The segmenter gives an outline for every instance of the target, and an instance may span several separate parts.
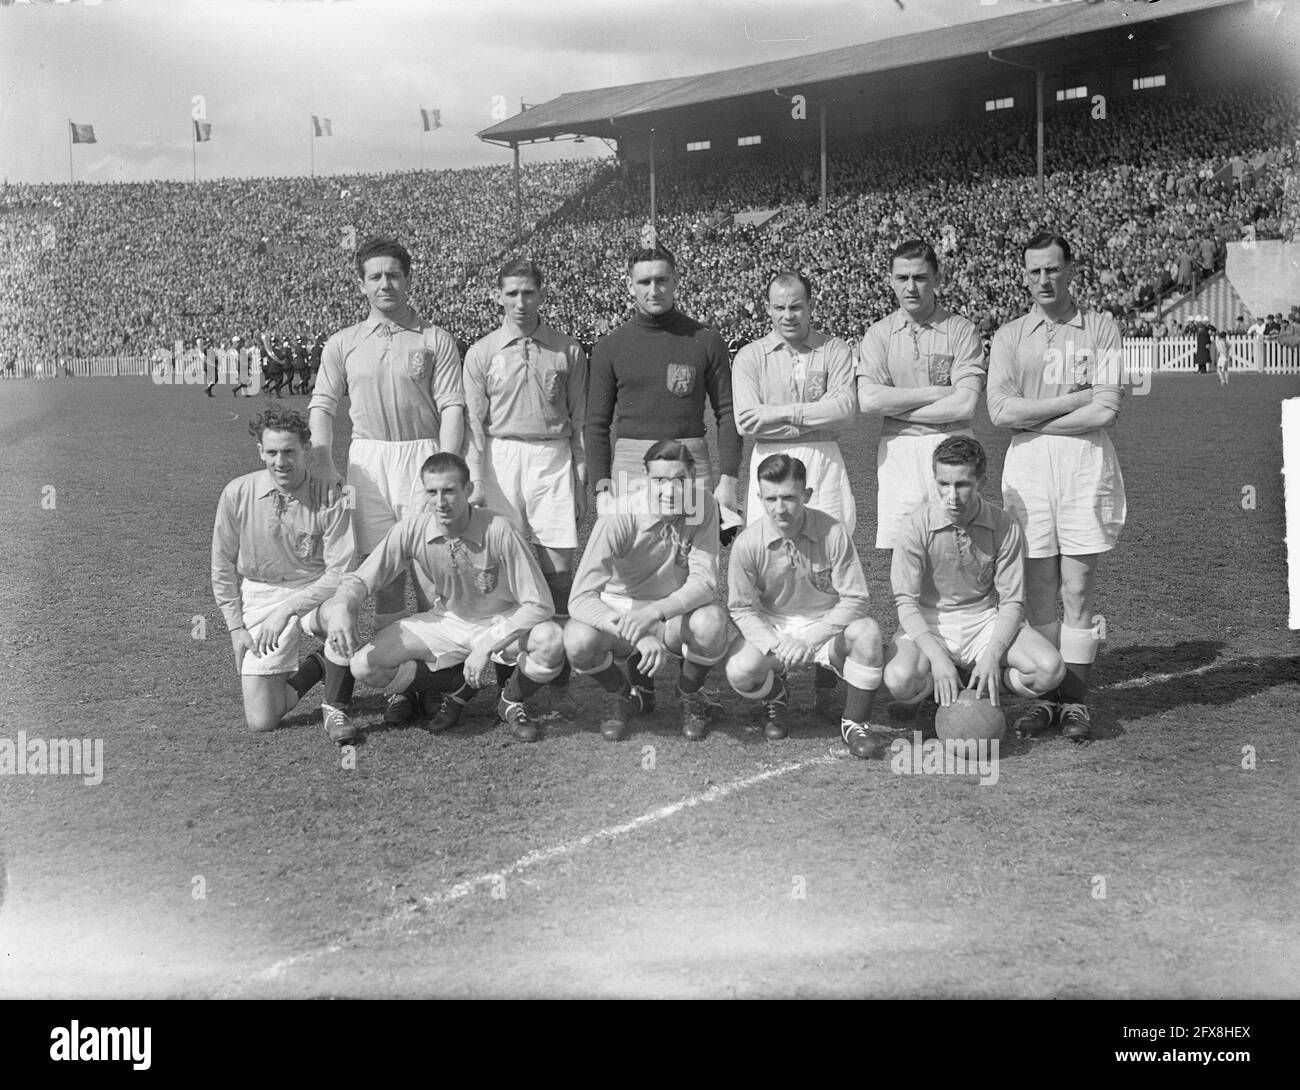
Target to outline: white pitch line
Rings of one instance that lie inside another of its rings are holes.
[[[498,883],[505,878],[585,849],[598,841],[610,840],[672,817],[686,809],[719,800],[767,781],[816,765],[838,762],[842,757],[829,754],[783,765],[720,785],[715,785],[698,794],[648,812],[621,824],[610,826],[565,842],[529,852],[502,870],[480,874],[459,883],[440,893],[420,898],[421,907],[441,906],[462,899],[475,890]],[[283,975],[290,967],[323,954],[338,953],[344,944],[337,942],[324,947],[282,959],[254,975],[257,980],[273,980]],[[411,915],[412,909],[403,908],[366,927],[353,931],[348,940],[381,930],[401,916]]]
[[[1231,665],[1240,660],[1231,660],[1224,662],[1218,661],[1182,672],[1146,675],[1096,687],[1101,691],[1140,688],[1150,685],[1160,684],[1177,679],[1203,675],[1222,666]]]

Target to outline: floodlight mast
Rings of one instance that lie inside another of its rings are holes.
[[[1037,159],[1037,194],[1041,211],[1045,196],[1044,169],[1044,126],[1043,111],[1044,89],[1044,71],[1041,65],[1027,65],[997,57],[991,49],[987,54],[989,60],[1036,72]]]

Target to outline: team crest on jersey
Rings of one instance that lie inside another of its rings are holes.
[[[666,381],[668,390],[673,394],[679,397],[684,397],[690,394],[694,388],[696,375],[695,369],[687,364],[667,364]]]
[[[482,568],[474,567],[473,579],[475,587],[481,594],[491,594],[497,587],[499,576],[499,565],[490,565]]]
[[[1089,373],[1093,355],[1091,350],[1085,349],[1076,352],[1074,357],[1073,364],[1074,381],[1076,385],[1085,385],[1090,382]]]
[[[832,569],[828,567],[823,569],[811,569],[809,573],[811,582],[815,589],[824,594],[829,594],[833,593]]]
[[[929,354],[928,361],[929,380],[931,384],[942,386],[950,385],[951,372],[954,359],[953,355]]]
[[[308,560],[316,558],[321,554],[323,538],[323,533],[299,532],[295,535],[294,548],[294,553],[300,560]]]
[[[434,354],[431,349],[423,347],[410,350],[407,363],[409,377],[418,380],[423,380],[431,374],[434,366]]]
[[[826,370],[815,370],[807,374],[805,386],[805,401],[814,401],[823,397],[826,392],[828,384],[828,376]]]
[[[562,387],[562,382],[565,376],[562,372],[552,370],[543,373],[543,388],[546,398],[550,403],[558,402]]]
[[[691,541],[679,540],[674,543],[674,562],[678,567],[685,568],[689,566],[689,560],[692,548]]]

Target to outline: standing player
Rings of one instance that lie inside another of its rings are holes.
[[[770,740],[787,737],[784,715],[789,701],[787,674],[791,668],[811,662],[846,679],[849,692],[840,717],[841,735],[855,757],[871,757],[886,749],[893,733],[869,729],[870,709],[882,679],[882,638],[878,626],[868,615],[868,587],[848,528],[823,511],[808,506],[814,493],[802,460],[783,453],[766,456],[757,469],[764,519],[750,524],[733,543],[728,569],[730,613],[745,642],[727,661],[727,679],[742,698],[763,702],[766,735]]]
[[[408,304],[412,260],[404,247],[392,240],[370,239],[359,248],[354,258],[361,291],[371,306],[366,320],[335,333],[325,344],[315,392],[309,404],[315,466],[329,481],[340,481],[332,455],[334,416],[344,395],[349,397],[352,434],[346,474],[355,507],[354,524],[359,554],[368,555],[415,502],[423,503],[419,467],[438,450],[456,454],[462,445],[464,402],[460,358],[450,333],[418,317]],[[375,627],[376,633],[405,614],[405,572],[397,570],[390,585],[375,590]],[[415,702],[394,697],[384,719],[390,723],[404,722],[414,713]]]
[[[229,629],[242,687],[246,721],[253,731],[273,730],[300,698],[324,676],[323,721],[330,739],[342,745],[358,735],[345,714],[353,685],[347,657],[328,649],[298,662],[299,631],[322,637],[326,634],[316,608],[330,598],[355,558],[349,511],[341,496],[328,503],[308,479],[307,461],[311,435],[305,419],[293,410],[272,406],[249,424],[266,469],[237,478],[222,491],[214,526],[211,561],[213,593]]]
[[[877,458],[878,495],[876,548],[891,549],[902,518],[922,503],[936,499],[930,461],[933,451],[949,434],[971,434],[970,425],[986,377],[983,350],[976,327],[967,319],[944,308],[934,296],[939,279],[939,261],[932,247],[922,240],[900,243],[891,256],[889,283],[900,307],[868,329],[861,343],[858,376],[858,399],[862,412],[884,414]]]
[[[733,416],[730,359],[718,332],[675,309],[677,278],[674,255],[661,245],[635,251],[628,260],[628,287],[636,308],[631,319],[596,342],[592,356],[585,432],[589,471],[597,496],[598,510],[604,508],[602,493],[624,494],[626,485],[641,485],[644,453],[662,438],[672,437],[689,447],[705,488],[712,488],[709,453],[705,435],[704,411],[706,395],[716,418],[720,479],[712,494],[719,504],[734,511],[737,507],[737,481],[742,447]],[[617,445],[611,448],[611,425],[617,425]]]
[[[682,658],[678,689],[683,735],[692,741],[704,737],[708,718],[721,712],[721,706],[711,702],[701,688],[710,668],[725,658],[728,641],[727,613],[716,603],[719,532],[718,505],[696,478],[694,456],[686,442],[661,439],[644,454],[645,488],[627,501],[632,510],[599,516],[576,574],[570,605],[571,618],[564,631],[566,652],[575,672],[591,675],[608,695],[599,728],[606,740],[620,740],[633,716],[654,708],[653,677],[665,667],[668,655]],[[627,677],[615,662],[615,657],[628,657]]]
[[[854,419],[858,409],[851,349],[840,339],[812,330],[813,294],[811,282],[800,272],[781,272],[769,282],[766,299],[773,328],[767,336],[740,349],[733,363],[733,395],[738,433],[754,437],[749,484],[746,495],[747,521],[750,525],[769,517],[759,496],[759,464],[772,453],[784,453],[802,461],[813,492],[811,506],[843,524],[851,537],[857,521],[855,503],[837,437],[838,429]]]
[[[932,694],[942,707],[952,704],[964,684],[998,704],[1000,682],[1022,696],[1036,698],[1058,686],[1065,670],[1055,646],[1034,629],[1024,625],[1024,537],[1017,520],[979,495],[987,464],[985,451],[973,437],[951,436],[936,448],[931,465],[940,499],[916,509],[905,518],[895,541],[890,575],[900,623],[884,671],[886,685],[899,700],[915,704]]]
[[[586,468],[583,439],[586,404],[587,359],[577,341],[544,325],[538,313],[543,299],[541,269],[530,260],[516,258],[498,272],[498,301],[503,309],[503,325],[474,344],[466,355],[463,379],[470,437],[467,457],[476,500],[512,519],[525,535],[537,541],[539,561],[558,615],[567,618],[578,527],[586,513]],[[568,663],[550,688],[567,713],[573,712],[567,697]]]
[[[1222,331],[1216,331],[1214,337],[1214,350],[1216,358],[1216,370],[1221,386],[1226,386],[1229,382],[1228,372],[1230,360],[1230,351],[1226,336]]]
[[[345,578],[323,612],[331,644],[342,654],[350,654],[355,677],[392,695],[414,694],[416,704],[435,694],[443,694],[442,704],[425,728],[436,734],[457,724],[465,704],[493,678],[492,662],[514,666],[498,701],[497,716],[520,741],[535,741],[539,733],[523,702],[559,674],[563,660],[563,633],[551,619],[554,610],[542,575],[528,544],[509,520],[490,510],[471,506],[468,466],[457,455],[445,452],[430,456],[422,466],[420,478],[432,508],[397,522],[358,570]],[[361,603],[410,565],[431,609],[397,621],[378,632],[370,643],[360,647],[355,620]]]
[[[264,372],[267,378],[267,390],[274,393],[277,399],[282,399],[282,390],[285,380],[286,367],[283,359],[278,353],[273,336],[267,331],[261,335],[261,346]]]
[[[1021,523],[1026,537],[1026,598],[1028,623],[1059,648],[1067,671],[1058,689],[1039,702],[1015,724],[1019,734],[1032,735],[1059,721],[1065,737],[1081,742],[1091,737],[1091,716],[1085,702],[1098,645],[1093,632],[1093,601],[1099,556],[1114,548],[1125,522],[1126,502],[1123,478],[1108,431],[1118,418],[1121,396],[1122,340],[1111,316],[1078,307],[1069,290],[1075,271],[1068,241],[1060,235],[1040,231],[1024,248],[1025,283],[1035,304],[1028,314],[1003,325],[995,335],[990,355],[988,406],[993,425],[1015,430],[1004,462],[1002,486],[1005,509]],[[1064,621],[1056,620],[1057,595],[1063,603]]]

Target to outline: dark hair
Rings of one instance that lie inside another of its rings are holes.
[[[1022,258],[1030,251],[1043,250],[1057,245],[1061,250],[1064,260],[1068,264],[1073,260],[1070,245],[1066,238],[1060,234],[1045,230],[1039,232],[1028,241],[1023,247]]]
[[[257,414],[249,424],[249,432],[260,443],[265,431],[289,432],[297,435],[305,447],[310,445],[311,432],[306,418],[297,410],[283,406],[275,405]]]
[[[955,435],[945,439],[935,448],[932,458],[933,465],[943,464],[950,465],[969,465],[974,468],[976,477],[984,477],[987,467],[987,456],[981,444],[973,436]]]
[[[806,487],[807,482],[807,472],[805,464],[802,460],[784,453],[780,453],[767,456],[761,461],[757,469],[757,476],[760,481],[767,481],[771,483],[781,483],[789,479],[793,480]]]
[[[937,277],[940,269],[937,254],[931,245],[921,239],[913,239],[902,242],[891,252],[890,265],[891,272],[895,260],[923,260],[930,265]]]
[[[676,271],[675,257],[663,244],[657,244],[652,247],[642,247],[632,251],[628,258],[627,267],[629,276],[635,265],[642,262],[648,262],[663,261],[669,264],[670,268]]]
[[[428,457],[422,465],[420,471],[421,478],[427,475],[454,472],[460,476],[462,483],[468,485],[470,481],[470,471],[466,462],[457,455],[449,452],[439,452]]]
[[[511,260],[501,267],[497,275],[497,282],[498,288],[503,287],[505,279],[513,277],[521,278],[526,277],[532,279],[539,291],[543,283],[543,276],[542,271],[538,265],[530,259],[519,257]]]
[[[643,457],[643,463],[647,469],[652,461],[683,461],[694,476],[696,464],[694,455],[686,444],[676,439],[661,439],[655,443],[648,449]]]
[[[812,283],[806,275],[798,271],[784,270],[775,274],[769,281],[765,295],[770,300],[772,288],[778,284],[789,286],[796,282],[803,286],[807,300],[811,305],[814,295],[814,291]]]
[[[409,277],[411,270],[411,256],[404,246],[392,239],[380,238],[369,238],[360,245],[355,254],[355,265],[359,279],[364,279],[366,261],[376,257],[394,257],[401,263],[404,276]]]

